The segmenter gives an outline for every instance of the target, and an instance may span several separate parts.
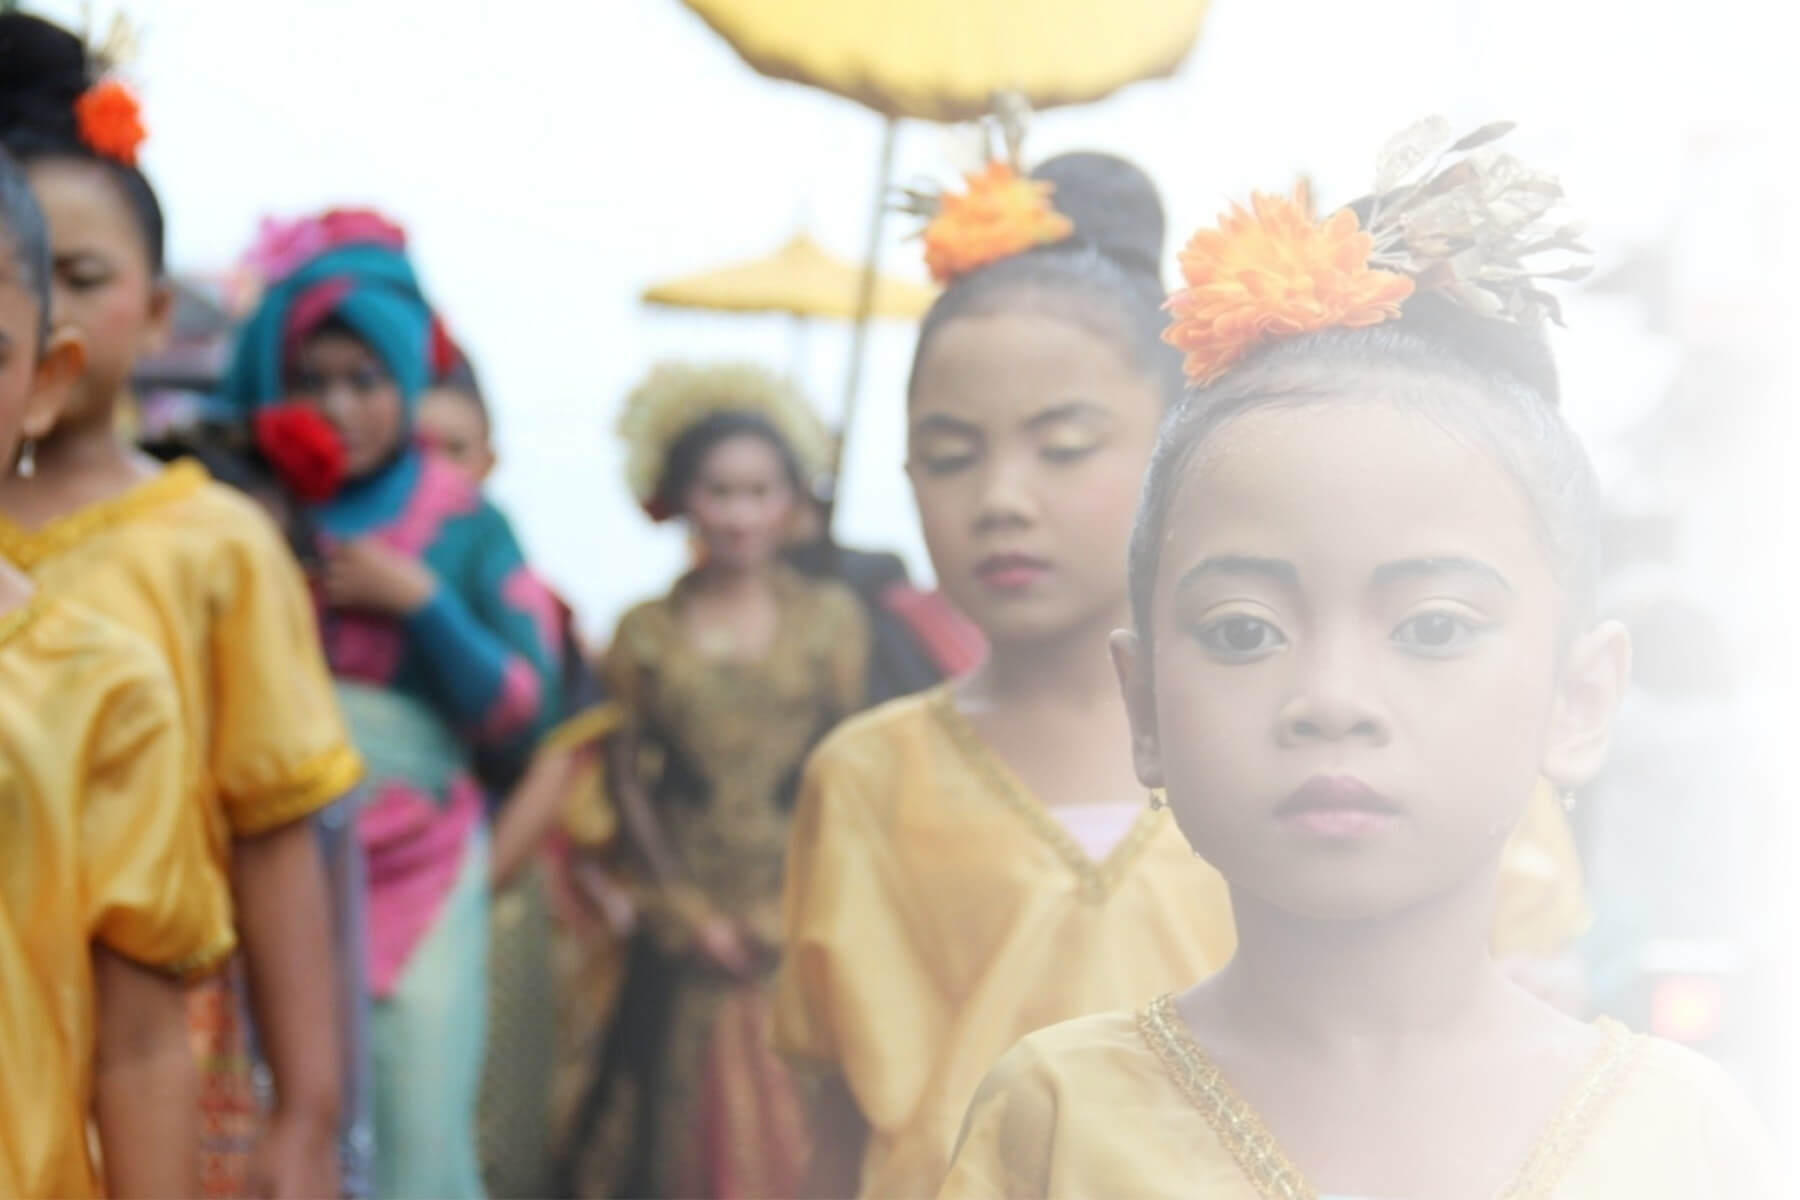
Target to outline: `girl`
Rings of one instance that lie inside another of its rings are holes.
[[[1372,202],[1316,222],[1303,198],[1259,197],[1189,243],[1170,332],[1197,390],[1161,435],[1131,543],[1131,631],[1113,639],[1139,779],[1166,792],[1184,832],[1229,882],[1239,937],[1233,961],[1207,982],[1131,1014],[1087,1016],[1027,1037],[981,1085],[944,1196],[1201,1195],[1212,1197],[1756,1197],[1771,1195],[1750,1119],[1717,1068],[1678,1048],[1633,1037],[1608,1020],[1584,1026],[1534,999],[1495,968],[1488,929],[1506,841],[1539,777],[1573,790],[1598,770],[1628,666],[1624,630],[1594,617],[1596,488],[1589,462],[1558,412],[1556,373],[1532,320],[1550,304],[1521,260],[1538,250],[1579,244],[1538,220],[1558,195],[1554,182],[1507,157],[1453,156],[1505,131],[1492,126],[1455,145],[1436,121],[1384,156],[1388,178]]]
[[[178,700],[167,669],[146,642],[80,607],[39,592],[27,578],[0,559],[0,825],[8,834],[0,843],[0,1194],[60,1197],[193,1194],[198,1182],[198,1076],[187,1042],[183,980],[217,967],[233,949],[228,896],[209,850],[201,812],[187,794]],[[71,330],[49,331],[51,255],[44,225],[20,168],[0,152],[0,463],[16,470],[22,437],[43,436],[81,373],[81,347]],[[103,1180],[88,1149],[90,1115],[104,1164]]]
[[[1223,964],[1234,942],[1229,900],[1219,875],[1194,857],[1167,813],[1145,810],[1127,753],[1126,719],[1102,647],[1128,613],[1121,551],[1159,420],[1181,392],[1180,360],[1160,340],[1162,208],[1151,184],[1134,166],[1101,154],[1071,154],[1044,163],[1033,181],[1002,162],[971,178],[969,196],[949,198],[926,234],[927,253],[949,285],[923,323],[910,386],[909,472],[940,586],[988,637],[991,656],[962,682],[873,712],[828,739],[808,765],[790,858],[787,923],[790,951],[778,1013],[779,1044],[828,1075],[815,1120],[817,1195],[930,1195],[941,1181],[962,1115],[984,1071],[1019,1036],[1062,1019],[1135,1003]],[[1551,953],[1578,931],[1579,887],[1566,831],[1548,796],[1540,801],[1549,833],[1517,845],[1493,934],[1503,953]]]
[[[768,1045],[766,991],[780,952],[779,897],[795,777],[808,749],[861,702],[868,652],[865,626],[855,597],[839,584],[806,580],[780,563],[796,504],[825,462],[825,435],[815,416],[785,383],[756,368],[663,366],[631,397],[624,419],[634,491],[653,517],[685,516],[700,550],[700,563],[664,597],[633,609],[620,622],[606,663],[607,681],[627,716],[606,757],[622,816],[657,881],[630,954],[617,1017],[600,1057],[596,1079],[572,1126],[581,1189],[631,1196],[775,1196],[791,1194],[803,1156],[801,1116],[792,1084]]]
[[[488,875],[481,793],[470,768],[474,745],[505,753],[532,741],[551,710],[553,612],[547,595],[527,569],[508,523],[458,469],[413,445],[416,402],[427,381],[431,318],[396,226],[373,213],[340,211],[295,223],[279,239],[291,252],[241,334],[223,385],[224,398],[254,418],[259,445],[301,500],[321,538],[326,649],[353,734],[369,761],[369,795],[357,821],[368,869],[376,1194],[386,1197],[480,1195],[482,1188],[474,1147],[474,1114],[483,1053]]]
[[[192,793],[203,810],[215,859],[232,883],[259,1042],[273,1071],[276,1100],[252,1163],[256,1113],[237,995],[227,975],[194,994],[195,1047],[206,1067],[206,1194],[319,1195],[337,1189],[334,1142],[339,1095],[327,887],[308,817],[352,788],[360,769],[333,701],[302,579],[278,534],[250,501],[211,481],[195,462],[160,466],[118,441],[114,426],[135,358],[163,337],[172,301],[162,280],[163,222],[155,195],[134,162],[142,131],[132,99],[117,82],[103,79],[76,37],[33,17],[0,13],[0,140],[21,158],[51,227],[57,319],[78,328],[88,351],[85,370],[54,428],[27,439],[19,470],[0,479],[0,551],[49,589],[74,593],[161,648],[183,700]]]

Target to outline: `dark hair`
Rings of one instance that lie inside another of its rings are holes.
[[[1484,449],[1521,485],[1536,515],[1576,618],[1591,615],[1600,571],[1599,487],[1591,462],[1561,413],[1559,381],[1549,348],[1540,329],[1475,315],[1444,297],[1426,292],[1408,301],[1399,319],[1361,329],[1331,329],[1269,343],[1210,385],[1191,394],[1165,423],[1151,461],[1132,536],[1129,571],[1133,619],[1141,637],[1150,637],[1152,601],[1170,502],[1196,451],[1224,426],[1246,413],[1269,408],[1331,402],[1370,376],[1398,385],[1382,388],[1381,399],[1421,412]],[[1455,390],[1422,386],[1433,382],[1461,385]]]
[[[1180,356],[1162,340],[1164,291],[1159,273],[1166,219],[1154,184],[1139,168],[1123,159],[1096,152],[1074,152],[1049,159],[1031,173],[1055,186],[1051,204],[1075,225],[1072,238],[997,261],[954,280],[937,299],[922,322],[914,360],[914,380],[928,344],[942,328],[957,319],[1025,306],[1075,323],[1119,345],[1129,361],[1160,384],[1171,405],[1182,395]]]
[[[763,441],[776,451],[787,480],[798,495],[806,495],[806,482],[797,457],[786,440],[769,420],[757,414],[744,411],[726,410],[712,413],[693,424],[674,440],[667,452],[652,507],[672,515],[684,514],[686,497],[710,453],[724,442],[739,437],[754,437]]]
[[[76,100],[103,75],[105,64],[91,59],[81,39],[46,20],[16,12],[0,13],[0,143],[23,163],[55,158],[70,159],[96,164],[107,174],[132,212],[153,275],[160,276],[164,268],[164,213],[147,179],[136,167],[95,152],[82,140],[75,112]]]
[[[19,285],[32,293],[37,306],[40,344],[48,335],[50,320],[51,253],[48,234],[42,213],[19,166],[4,150],[0,150],[0,234],[5,237]]]

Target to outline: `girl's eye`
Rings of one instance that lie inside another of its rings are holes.
[[[1239,614],[1224,617],[1208,623],[1198,630],[1196,636],[1203,646],[1226,660],[1245,661],[1265,656],[1286,645],[1286,638],[1275,626],[1260,618]]]
[[[1091,455],[1098,447],[1097,443],[1044,446],[1040,452],[1042,457],[1047,461],[1054,464],[1067,464],[1077,462]]]
[[[924,456],[919,459],[920,466],[928,476],[946,476],[969,468],[974,465],[977,457],[973,454],[957,454],[951,455]]]
[[[1475,622],[1453,613],[1441,611],[1419,613],[1402,622],[1393,633],[1393,640],[1408,649],[1423,654],[1440,656],[1454,653],[1464,648],[1482,630]]]

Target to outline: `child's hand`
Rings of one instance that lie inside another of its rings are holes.
[[[331,1122],[303,1116],[282,1114],[279,1110],[271,1116],[259,1141],[251,1164],[250,1195],[260,1200],[310,1200],[340,1196],[335,1131]]]
[[[702,955],[716,967],[728,974],[740,978],[748,977],[753,965],[752,954],[743,935],[729,918],[715,917],[705,923],[697,932],[697,943]]]
[[[396,617],[406,617],[424,607],[430,601],[437,582],[430,570],[416,560],[396,552],[368,537],[331,546],[325,553],[321,579],[326,602],[334,608],[370,611]]]

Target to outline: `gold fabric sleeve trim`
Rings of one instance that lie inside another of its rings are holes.
[[[202,951],[161,967],[163,972],[185,982],[192,982],[210,975],[220,968],[236,952],[237,942],[235,931],[228,931],[211,945]]]
[[[102,532],[137,516],[145,511],[191,494],[210,481],[210,476],[196,460],[182,459],[167,467],[157,475],[114,498],[89,505],[57,519],[32,532],[0,517],[0,553],[28,572]]]
[[[364,767],[360,756],[349,745],[340,745],[312,759],[296,771],[289,782],[264,791],[247,803],[255,810],[249,820],[233,821],[233,834],[237,837],[255,837],[310,815],[347,794],[361,779]],[[226,805],[227,811],[235,813],[246,802],[232,797]]]
[[[539,754],[555,753],[575,749],[604,737],[611,733],[624,722],[624,709],[619,703],[610,701],[585,709],[554,727],[541,741],[538,750]]]

